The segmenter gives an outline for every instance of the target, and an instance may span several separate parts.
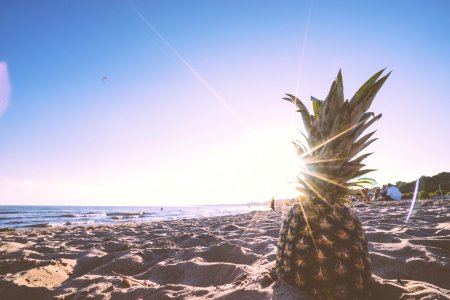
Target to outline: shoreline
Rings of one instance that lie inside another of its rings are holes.
[[[173,220],[130,220],[129,222],[111,223],[81,224],[83,225],[63,225],[59,226],[37,227],[26,229],[4,228],[0,229],[0,234],[17,232],[24,233],[32,233],[35,231],[48,231],[66,229],[96,229],[97,226],[101,228],[106,227],[133,227],[139,225],[154,223],[166,223],[191,220],[199,221],[203,219],[215,219],[225,217],[229,217],[241,215],[243,216],[255,213],[256,212],[263,212],[267,210],[258,210],[249,212],[217,216],[211,216],[189,217],[185,217]]]
[[[134,222],[175,220],[179,219],[215,216],[230,215],[268,209],[268,207],[262,206],[256,206],[232,205],[224,206],[212,205],[210,206],[186,206],[160,207],[143,207],[139,206],[135,207],[129,206],[112,207],[94,206],[90,207],[84,206],[69,207],[65,206],[56,206],[52,207],[44,206],[36,206],[10,207],[0,206],[0,231],[7,231],[12,229],[21,230],[27,230],[39,228],[68,227],[66,226],[89,226],[103,224],[121,224]]]
[[[3,299],[81,299],[91,295],[99,299],[277,299],[310,299],[301,291],[273,278],[271,272],[274,263],[282,212],[278,211],[260,211],[224,216],[161,221],[132,222],[124,224],[102,224],[85,226],[45,228],[0,232],[0,293]],[[387,204],[376,202],[364,203],[355,207],[366,231],[374,273],[373,299],[399,299],[402,295],[408,299],[419,299],[427,297],[434,299],[450,299],[450,284],[446,280],[450,275],[450,202],[425,202],[417,206],[409,223],[405,224],[403,219],[411,201]]]
[[[38,223],[33,225],[20,225],[20,227],[0,227],[0,233],[14,231],[26,231],[42,229],[61,228],[65,227],[69,228],[74,227],[87,227],[105,225],[117,225],[147,222],[157,222],[177,220],[227,216],[250,213],[256,211],[266,211],[270,210],[269,205],[259,205],[247,206],[246,204],[240,205],[202,205],[180,206],[166,206],[167,210],[175,208],[219,207],[249,207],[248,211],[237,211],[222,213],[215,216],[203,215],[182,215],[178,216],[172,215],[156,215],[144,218],[152,212],[144,211],[138,211],[128,212],[130,211],[117,212],[113,211],[100,213],[96,212],[92,213],[83,213],[83,221],[71,221],[52,223],[51,220],[43,219],[42,223]],[[405,205],[410,205],[413,199],[404,199],[397,201],[392,200],[386,201],[354,202],[352,206],[355,208],[365,205],[396,205],[400,206]],[[417,199],[415,206],[429,202],[444,203],[450,200],[444,199]],[[157,206],[104,206],[106,207],[129,208],[147,208],[159,210]],[[277,209],[284,211],[289,209],[290,205],[285,205],[282,200],[277,200]],[[102,214],[110,218],[107,220],[95,220],[89,218],[89,214],[97,215]],[[72,206],[79,208],[98,208],[103,206]],[[67,213],[62,216],[69,216],[74,219],[77,213]],[[3,215],[7,215],[9,212],[0,212]],[[66,206],[53,206],[56,207],[68,207]],[[38,205],[36,207],[48,207]],[[20,212],[14,212],[14,214],[20,214]],[[12,207],[18,207],[14,205],[9,205]],[[25,207],[31,207],[27,205]]]

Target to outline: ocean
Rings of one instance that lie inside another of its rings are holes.
[[[161,207],[147,206],[51,206],[0,206],[0,230],[15,229],[25,229],[40,228],[60,226],[73,226],[103,224],[112,224],[147,221],[175,220],[180,219],[209,217],[238,214],[258,210],[266,210],[269,208],[265,206],[231,205],[202,205],[200,206]]]

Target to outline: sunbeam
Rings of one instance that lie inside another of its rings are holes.
[[[299,63],[295,90],[297,96],[300,88],[300,84],[303,66],[306,47],[309,31],[311,17],[313,5],[313,1],[311,0],[307,18],[306,23],[306,24],[303,36],[302,47],[300,54],[300,58]],[[294,122],[295,118],[295,114],[296,110],[294,109],[292,113],[291,122],[291,127],[295,126]]]
[[[316,173],[309,171],[306,169],[302,169],[301,172],[312,176],[322,180],[326,182],[330,183],[343,188],[347,189],[347,187],[326,177]]]
[[[361,121],[356,124],[346,129],[332,137],[316,146],[311,149],[300,156],[299,158],[302,159],[307,155],[311,155],[311,153],[319,149],[329,143],[340,137],[345,134],[349,131],[360,125],[364,123],[366,121]]]
[[[311,160],[305,159],[302,160],[303,164],[307,165],[311,164],[315,164],[324,162],[328,162],[339,161],[347,159],[348,158],[333,158],[329,159],[315,160]]]
[[[317,247],[315,239],[310,224],[308,220],[308,217],[304,208],[303,204],[303,200],[301,199],[300,198],[299,203],[300,207],[304,216],[305,221],[307,226],[307,228],[311,236],[311,239],[313,243],[314,247],[317,253]]]
[[[315,189],[312,185],[312,183],[308,183],[305,179],[304,181],[301,182],[303,182],[317,195],[319,199],[323,200],[328,206],[332,207],[332,206],[324,196],[317,191],[317,189]]]
[[[233,109],[222,96],[221,97],[218,93],[194,68],[161,34],[150,22],[131,2],[132,1],[127,1],[130,7],[143,22],[163,43],[194,76],[213,94],[218,101],[224,105],[227,110],[244,125],[245,128],[254,133],[254,129]]]

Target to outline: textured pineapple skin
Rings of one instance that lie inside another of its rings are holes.
[[[367,241],[361,223],[350,209],[337,203],[329,205],[320,199],[305,200],[302,205],[296,204],[290,209],[283,223],[280,233],[275,270],[280,278],[299,287],[319,299],[368,299],[370,295],[371,273],[371,264],[368,251]]]

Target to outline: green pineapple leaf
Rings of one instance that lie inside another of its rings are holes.
[[[293,103],[297,106],[298,110],[301,114],[303,121],[304,125],[308,135],[310,135],[311,129],[311,115],[310,115],[308,110],[304,104],[296,97],[290,94],[285,94],[289,97],[285,97],[282,99],[289,101]]]
[[[322,100],[320,100],[312,96],[311,97],[312,105],[315,118],[317,119],[319,117],[323,107],[324,101]]]

